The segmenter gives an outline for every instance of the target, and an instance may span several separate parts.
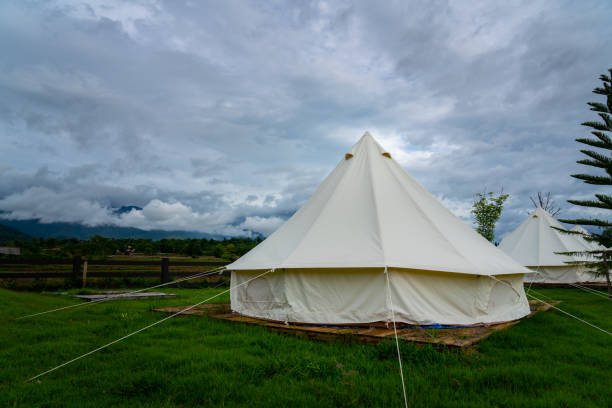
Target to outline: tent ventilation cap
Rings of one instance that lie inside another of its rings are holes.
[[[390,153],[386,152],[381,154],[383,155],[382,156],[389,158],[391,158],[391,157]]]
[[[349,153],[346,153],[345,155],[345,159],[347,160],[353,157],[353,154]]]

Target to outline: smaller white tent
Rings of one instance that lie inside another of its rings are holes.
[[[566,263],[583,261],[585,257],[564,255],[559,253],[590,251],[594,249],[593,245],[577,235],[566,234],[554,228],[565,229],[552,215],[540,207],[533,211],[522,224],[502,240],[499,247],[522,265],[536,272],[525,276],[525,282],[554,283],[573,283],[593,281],[598,281],[599,279],[587,272],[587,267]]]

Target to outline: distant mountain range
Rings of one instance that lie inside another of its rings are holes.
[[[136,228],[126,227],[120,227],[111,225],[91,227],[73,223],[58,222],[52,223],[41,223],[37,220],[8,220],[0,219],[0,242],[4,242],[15,239],[24,239],[29,237],[54,238],[76,238],[82,240],[88,239],[95,235],[99,235],[110,238],[137,238],[157,240],[167,238],[208,238],[223,239],[223,236],[190,231],[184,231],[144,230]],[[131,207],[122,207],[117,211],[128,212],[137,207],[129,206]]]
[[[0,224],[0,244],[17,239],[28,239],[32,237],[28,235],[15,228],[8,226]]]

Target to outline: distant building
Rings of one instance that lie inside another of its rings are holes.
[[[0,247],[0,254],[13,255],[20,255],[20,248],[18,247]]]

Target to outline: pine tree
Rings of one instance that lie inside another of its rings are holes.
[[[582,138],[576,139],[577,142],[599,150],[580,149],[588,158],[576,162],[580,164],[604,170],[605,174],[574,174],[573,177],[591,185],[604,186],[612,186],[612,140],[609,132],[612,132],[612,67],[607,74],[599,76],[604,86],[593,89],[593,93],[606,96],[606,103],[594,102],[588,102],[591,111],[596,112],[601,120],[585,122],[581,124],[591,129],[591,133],[596,138]],[[587,235],[576,233],[575,234],[583,235],[585,239],[596,242],[606,248],[610,248],[611,221],[597,218],[582,218],[569,220],[565,219],[559,221],[570,224],[597,227],[597,232]],[[586,251],[584,254],[589,256],[594,260],[584,263],[592,268],[591,272],[596,275],[605,275],[608,287],[608,296],[612,298],[612,288],[610,280],[609,265],[612,250]],[[612,196],[601,193],[594,194],[596,199],[586,200],[568,200],[569,203],[579,206],[602,209],[612,210]]]

